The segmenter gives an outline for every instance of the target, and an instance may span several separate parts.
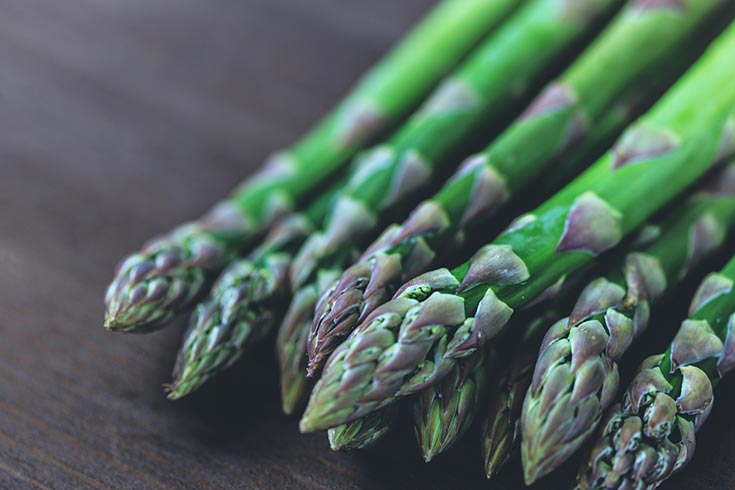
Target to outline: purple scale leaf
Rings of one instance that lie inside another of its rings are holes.
[[[676,134],[669,130],[645,124],[638,124],[623,133],[613,149],[612,169],[617,170],[626,166],[662,156],[673,151],[680,143],[680,139]]]
[[[409,150],[402,155],[394,176],[387,193],[380,204],[380,208],[386,209],[405,199],[430,182],[432,171],[432,165],[420,154],[417,151]]]
[[[206,230],[224,232],[234,232],[245,233],[253,230],[253,225],[245,216],[235,203],[229,201],[225,201],[217,204],[202,217],[199,225],[202,230]]]
[[[431,117],[444,112],[464,110],[477,107],[481,100],[472,88],[464,82],[458,79],[451,78],[440,85],[433,95],[424,105],[419,114],[423,118]]]
[[[356,170],[349,180],[346,188],[358,190],[373,178],[375,174],[388,170],[392,164],[396,155],[395,151],[390,147],[386,145],[380,145],[360,155],[356,158]]]
[[[500,235],[510,233],[517,231],[534,222],[537,221],[538,217],[532,214],[524,214],[513,220],[508,226]]]
[[[717,371],[719,376],[722,377],[735,367],[735,314],[733,314],[729,317],[727,325],[724,345],[717,364]]]
[[[530,119],[538,115],[560,110],[561,109],[572,107],[576,105],[578,97],[573,88],[573,87],[561,82],[552,82],[530,103],[528,107],[518,119],[523,120]]]
[[[627,401],[630,405],[630,413],[638,413],[647,396],[658,392],[665,393],[669,393],[672,388],[671,384],[667,381],[660,369],[654,367],[642,371],[637,374],[629,386],[626,392]],[[625,410],[628,411],[628,406]]]
[[[610,307],[605,314],[605,323],[610,336],[610,339],[606,346],[606,354],[608,358],[615,360],[619,359],[627,350],[631,345],[633,338],[633,323],[632,319]]]
[[[339,117],[341,122],[338,126],[340,132],[341,132],[339,140],[342,146],[348,148],[362,145],[371,139],[385,128],[388,122],[386,118],[379,112],[373,104],[369,104],[358,99],[354,99],[349,101],[340,112]]]
[[[619,452],[630,452],[639,446],[640,440],[640,435],[643,428],[643,422],[641,418],[636,416],[631,416],[623,419],[623,423],[617,433],[617,446]]]
[[[632,4],[630,8],[635,8],[641,10],[666,9],[677,10],[681,11],[685,10],[685,6],[682,2],[682,0],[635,0]]]
[[[690,230],[688,239],[687,258],[681,273],[682,278],[697,265],[705,257],[717,249],[723,242],[726,235],[726,231],[722,225],[713,214],[710,212],[701,216],[692,226]]]
[[[653,256],[643,253],[635,252],[627,255],[624,268],[627,288],[628,286],[627,296],[637,301],[646,300],[651,301],[656,299],[667,289],[667,281],[665,273],[659,259]]]
[[[699,414],[705,411],[713,401],[713,388],[710,380],[705,372],[695,366],[684,366],[679,369],[683,377],[680,395],[675,402],[681,414]]]
[[[598,358],[604,352],[609,339],[609,336],[601,323],[596,320],[589,320],[578,325],[570,331],[569,338],[572,352],[571,361],[571,369],[575,373],[592,358]]]
[[[377,217],[375,213],[361,201],[344,196],[337,200],[330,214],[330,218],[328,226],[325,233],[328,243],[333,244],[341,244],[354,239],[355,236],[358,236],[374,228],[377,223]]]
[[[570,356],[572,351],[570,342],[566,339],[561,339],[551,344],[541,352],[535,367],[532,382],[532,396],[537,396],[539,390],[542,386],[549,372],[557,365],[562,363]]]
[[[600,403],[603,409],[606,409],[616,397],[620,382],[620,378],[617,364],[609,359],[604,359],[605,371],[605,377],[600,395]]]
[[[512,247],[508,245],[498,245],[490,244],[479,249],[471,259],[469,268],[459,287],[458,292],[461,292],[474,285],[482,282],[497,285],[510,285],[522,283],[529,278],[530,274],[526,265],[513,251]]]
[[[436,257],[436,253],[429,245],[423,237],[418,237],[414,242],[409,253],[404,257],[402,263],[403,277],[413,277],[425,270],[433,263]]]
[[[574,383],[572,391],[571,402],[576,404],[596,393],[601,389],[605,379],[605,371],[601,359],[597,357],[588,360],[576,369],[574,376]]]
[[[294,209],[295,206],[292,197],[288,194],[284,192],[276,192],[269,196],[266,201],[262,219],[264,226],[270,226],[285,216]]]
[[[642,301],[637,304],[636,309],[633,316],[633,335],[635,339],[637,337],[648,327],[650,318],[650,305],[648,301]]]
[[[675,420],[677,413],[677,404],[668,394],[657,392],[652,401],[645,410],[643,431],[646,436],[659,440],[669,435],[673,429]]]
[[[449,270],[445,268],[441,268],[425,273],[406,282],[398,289],[394,296],[396,298],[413,294],[414,291],[424,288],[430,288],[431,290],[452,291],[456,291],[459,285],[459,281],[451,274]]]
[[[625,296],[625,291],[622,287],[603,278],[599,278],[590,282],[582,291],[573,309],[568,321],[570,325],[574,325],[597,314],[607,311],[609,308],[617,306],[621,303]]]
[[[671,348],[671,370],[672,374],[679,367],[696,363],[700,361],[720,354],[723,349],[723,344],[720,338],[715,334],[707,321],[703,320],[694,320],[688,319],[683,322],[672,343]]]
[[[704,279],[696,291],[689,309],[689,316],[692,316],[707,303],[719,296],[727,293],[732,290],[733,285],[733,281],[729,278],[723,275],[716,273],[712,273]]]
[[[677,424],[681,439],[679,443],[679,453],[674,467],[674,471],[678,470],[686,465],[693,458],[696,444],[696,429],[693,423],[683,417],[677,417]]]
[[[564,318],[554,323],[547,331],[539,347],[539,352],[543,352],[550,344],[562,338],[566,338],[571,330],[572,326],[568,320],[568,318]]]
[[[392,254],[380,254],[375,257],[372,266],[372,272],[370,275],[370,279],[364,293],[364,297],[368,298],[378,291],[383,289],[401,277],[401,261],[399,256]]]
[[[293,157],[287,153],[283,152],[276,152],[267,158],[260,170],[244,181],[234,190],[233,195],[239,194],[247,188],[270,184],[272,182],[292,176],[296,170],[297,164]]]
[[[562,441],[569,445],[568,449],[562,452],[563,456],[558,460],[561,462],[565,461],[572,453],[579,449],[579,444],[574,441],[580,438],[586,438],[595,427],[596,429],[596,423],[601,414],[600,404],[596,397],[588,397],[579,403],[574,402],[572,396],[572,403],[575,403],[574,407],[576,413],[573,419],[573,423],[565,433]]]
[[[493,168],[489,166],[484,166],[475,172],[476,173],[471,195],[466,207],[463,215],[460,221],[460,225],[464,226],[480,218],[486,217],[501,205],[506,202],[509,196],[509,191],[505,179]]]
[[[734,154],[735,152],[735,118],[729,117],[723,130],[714,161],[720,161]]]
[[[581,251],[595,256],[615,246],[622,237],[621,214],[606,202],[591,192],[586,192],[577,198],[574,202],[567,217],[562,235],[556,247],[557,252]]]
[[[395,244],[394,238],[400,234],[402,227],[398,224],[393,224],[386,227],[382,233],[378,237],[364,252],[360,258],[360,262],[366,260],[378,252]]]
[[[402,242],[414,236],[443,231],[450,226],[450,221],[443,207],[437,203],[432,201],[426,201],[417,208],[409,217],[403,225],[401,231],[393,239],[394,242]]]
[[[561,394],[567,393],[573,385],[574,380],[574,376],[570,369],[568,364],[560,364],[552,367],[545,377],[543,384],[543,389],[540,400],[539,411],[542,414],[546,414]]]
[[[452,294],[434,293],[426,300],[419,304],[420,311],[417,317],[412,321],[406,325],[402,326],[400,334],[401,339],[418,329],[433,325],[440,326],[454,326],[462,324],[465,319],[465,309],[464,300],[460,297]]]
[[[493,290],[488,288],[478,306],[474,315],[475,321],[471,336],[468,340],[472,347],[481,347],[489,340],[495,337],[511,318],[513,311],[507,304],[498,299]]]

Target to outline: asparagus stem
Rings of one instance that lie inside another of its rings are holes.
[[[481,452],[487,479],[493,477],[519,451],[521,438],[520,427],[520,420],[523,397],[530,383],[539,343],[545,327],[556,315],[555,305],[543,309],[544,313],[534,316],[525,327],[524,335],[512,353],[509,361],[496,377],[496,383],[491,393],[486,414],[481,431]],[[565,285],[564,290],[569,287]]]
[[[398,413],[397,404],[383,410],[377,411],[355,421],[328,429],[328,437],[331,449],[335,451],[343,451],[361,449],[365,449],[372,446],[388,434],[396,422]]]
[[[450,271],[442,268],[403,284],[392,300],[373,311],[333,353],[313,391],[300,427],[305,432],[331,427],[360,417],[437,382],[448,373],[456,359],[470,355],[498,334],[517,308],[523,307],[566,275],[591,262],[598,255],[614,247],[624,237],[693,184],[725,153],[732,152],[732,127],[726,124],[735,107],[735,82],[729,69],[735,34],[734,25],[719,37],[707,52],[649,112],[623,134],[614,147],[583,174],[535,210],[519,218],[493,242],[481,248],[470,261]]]
[[[695,446],[695,433],[705,421],[712,408],[714,388],[719,380],[735,366],[735,352],[733,348],[735,324],[735,257],[718,273],[713,273],[706,277],[693,298],[688,319],[684,321],[665,354],[651,356],[642,364],[638,373],[627,389],[621,405],[614,406],[608,415],[602,432],[579,476],[577,489],[621,489],[625,488],[654,489],[674,473],[681,470],[693,458]]]
[[[169,399],[178,399],[194,391],[220,372],[233,365],[242,355],[246,346],[252,345],[269,334],[280,318],[277,310],[287,302],[288,267],[295,251],[323,218],[330,202],[340,185],[336,183],[330,191],[324,193],[302,213],[292,213],[278,223],[260,246],[246,259],[236,260],[227,267],[214,284],[209,296],[196,306],[180,348],[172,375],[174,381],[167,387]]]
[[[401,283],[429,269],[432,264],[453,242],[458,234],[502,209],[515,199],[524,198],[527,187],[547,168],[560,159],[591,135],[595,136],[602,131],[593,121],[604,119],[613,104],[654,69],[665,72],[665,78],[672,78],[668,66],[677,64],[680,46],[697,27],[724,2],[718,0],[698,1],[691,0],[674,5],[632,2],[564,74],[546,88],[517,121],[483,151],[467,159],[457,174],[434,196],[424,201],[403,225],[391,228],[368,249],[354,266],[348,269],[320,300],[309,344],[310,372],[315,373],[333,350],[356,325],[393,294]],[[590,160],[565,158],[565,165],[555,165],[549,184],[554,185],[578,173]]]
[[[229,262],[255,237],[270,226],[280,215],[309,199],[319,187],[358,151],[395,126],[412,111],[443,76],[455,65],[518,4],[521,0],[445,0],[429,15],[390,53],[361,79],[357,85],[329,115],[294,146],[270,158],[260,171],[237,188],[231,196],[218,203],[201,219],[185,224],[145,245],[140,251],[129,256],[120,263],[105,298],[105,328],[119,332],[142,332],[163,326],[198,297],[211,278]]]
[[[457,364],[443,380],[418,394],[413,407],[414,429],[422,456],[427,463],[448,449],[466,433],[474,420],[480,401],[486,390],[487,367],[483,351],[478,352]]]
[[[298,253],[291,267],[291,282],[294,289],[313,288],[316,277],[325,271],[338,274],[355,259],[359,248],[376,233],[385,215],[429,185],[436,170],[456,162],[464,146],[477,131],[492,121],[518,98],[543,81],[548,71],[568,52],[596,27],[602,17],[618,0],[533,0],[525,5],[479,47],[434,93],[423,106],[398,133],[385,143],[364,154],[357,163],[358,170],[337,199],[322,231],[311,236]],[[298,322],[307,325],[307,333],[293,332],[301,339],[306,337],[313,322],[313,313],[298,306],[305,314]],[[283,360],[285,364],[294,365],[297,360]]]
[[[707,187],[679,206],[658,225],[661,234],[647,246],[637,248],[584,288],[570,316],[560,320],[549,329],[543,342],[533,374],[533,382],[526,395],[522,413],[523,455],[524,476],[528,485],[549,473],[563,463],[588,440],[616,393],[619,382],[617,362],[638,335],[648,327],[652,307],[662,295],[676,286],[700,261],[718,250],[735,227],[735,164],[731,164],[713,176]]]

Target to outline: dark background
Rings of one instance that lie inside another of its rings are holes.
[[[257,166],[270,151],[293,142],[344,93],[352,81],[409,27],[433,2],[429,0],[215,0],[0,0],[0,489],[79,489],[451,489],[520,488],[519,468],[513,465],[494,483],[486,483],[481,470],[476,429],[447,455],[427,466],[421,462],[409,431],[398,432],[372,451],[360,454],[333,454],[323,434],[299,436],[296,419],[281,415],[271,346],[265,345],[210,387],[179,403],[166,402],[160,386],[168,381],[183,323],[149,336],[112,335],[102,329],[102,295],[117,260],[151,236],[199,214]],[[697,457],[685,473],[664,486],[670,489],[719,489],[735,487],[735,429],[731,417],[735,386],[732,381],[722,384],[712,417],[700,434]],[[641,341],[647,347],[629,357],[629,366],[666,343],[668,335],[653,332]],[[570,464],[566,472],[534,488],[568,488],[574,467]],[[682,313],[686,301],[678,301],[672,311]],[[674,319],[661,322],[661,328],[675,328]]]

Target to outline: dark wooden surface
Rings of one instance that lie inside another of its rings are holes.
[[[398,432],[373,452],[346,455],[331,453],[323,434],[299,436],[295,419],[281,416],[270,346],[265,346],[207,389],[178,404],[165,401],[161,390],[173,361],[182,324],[149,336],[114,336],[101,329],[103,291],[117,260],[150,236],[198,214],[256,166],[271,150],[291,143],[346,90],[351,81],[431,5],[431,0],[216,0],[0,0],[0,489],[392,489],[519,488],[518,468],[511,468],[491,486],[481,474],[475,433],[434,465],[421,464],[409,431]],[[735,478],[735,428],[732,423],[733,383],[725,383],[690,470],[667,486],[672,489],[732,489]],[[536,488],[566,488],[569,472]]]

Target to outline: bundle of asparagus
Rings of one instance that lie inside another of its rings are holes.
[[[275,336],[284,412],[293,413],[313,388],[299,426],[303,432],[326,430],[333,450],[364,449],[375,444],[410,415],[421,455],[427,462],[453,447],[484,413],[481,435],[485,475],[492,477],[519,452],[527,485],[556,469],[580,449],[599,426],[601,433],[577,479],[578,488],[654,488],[692,459],[695,432],[712,409],[713,387],[733,363],[731,330],[735,327],[735,259],[701,283],[687,318],[665,354],[649,358],[603,422],[603,415],[615,399],[625,352],[656,319],[656,307],[700,272],[702,260],[733,251],[726,238],[735,235],[735,162],[721,165],[735,157],[735,22],[701,53],[699,35],[717,30],[717,16],[733,17],[726,0],[630,1],[612,16],[623,0],[444,0],[314,129],[293,147],[278,154],[199,220],[179,226],[121,262],[105,297],[105,327],[116,332],[146,332],[163,326],[180,313],[194,309],[167,389],[172,400],[189,394],[243,357],[249,345]],[[504,120],[525,100],[531,102],[506,128]],[[509,221],[506,230],[492,240],[486,231]]]

